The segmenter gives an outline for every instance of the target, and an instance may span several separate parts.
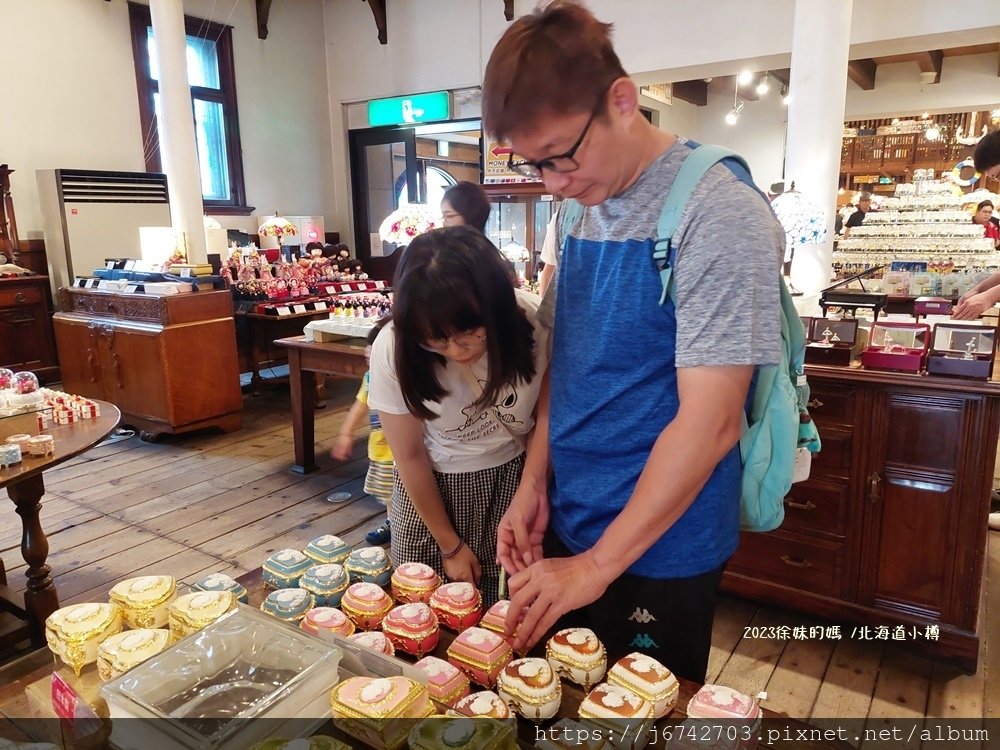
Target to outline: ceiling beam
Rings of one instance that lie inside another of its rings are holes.
[[[513,0],[504,0],[504,11],[505,19],[509,22],[513,20],[514,18]]]
[[[790,71],[789,67],[784,69],[778,69],[769,71],[771,77],[778,81],[781,86],[788,87],[790,80]]]
[[[863,90],[873,90],[875,86],[875,81],[877,66],[873,59],[864,59],[849,61],[848,66],[848,77]]]
[[[368,2],[372,11],[378,32],[378,37],[380,44],[387,45],[386,0],[362,0]]]
[[[733,94],[737,87],[738,76],[735,75],[731,76],[717,76],[712,79],[712,89],[718,93]],[[747,101],[756,101],[760,98],[756,92],[756,88],[763,75],[755,75],[749,84],[738,84],[738,98]]]
[[[708,84],[703,80],[690,80],[672,83],[672,96],[697,106],[707,106]]]
[[[268,24],[269,16],[272,0],[256,0],[257,30],[259,39],[266,40],[268,36]]]
[[[941,50],[930,50],[917,54],[916,61],[920,69],[921,73],[934,73],[934,78],[933,83],[939,83],[942,67],[943,54]]]

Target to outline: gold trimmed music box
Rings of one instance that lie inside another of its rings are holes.
[[[410,732],[408,738],[408,747],[412,750],[440,750],[444,748],[453,748],[457,750],[518,750],[514,723],[488,719],[474,719],[466,717],[432,717],[417,723]]]
[[[655,718],[662,718],[671,712],[676,705],[679,694],[679,682],[669,669],[653,658],[640,652],[633,652],[619,660],[608,673],[608,682],[626,688],[652,704]]]
[[[559,709],[562,697],[561,683],[557,674],[552,665],[545,659],[528,657],[514,660],[504,667],[497,678],[497,693],[521,716],[531,721],[537,722],[554,717]]]
[[[97,666],[100,679],[104,682],[114,679],[159,653],[170,644],[170,632],[166,629],[139,629],[122,632],[111,636],[98,646],[97,659]]]
[[[169,607],[168,625],[174,642],[179,640],[209,625],[237,607],[237,598],[231,591],[217,591],[203,592],[199,591],[184,595],[174,600]]]
[[[603,678],[607,668],[607,657],[605,647],[592,630],[585,628],[568,628],[557,632],[546,644],[546,658],[559,676],[583,686],[584,691],[588,691]]]
[[[109,597],[111,601],[122,609],[126,624],[132,629],[161,628],[167,626],[169,605],[176,597],[177,588],[175,578],[167,575],[137,577],[119,582],[110,590]]]
[[[60,608],[46,619],[45,625],[46,639],[49,648],[79,676],[84,666],[93,663],[97,660],[99,646],[105,639],[122,631],[123,627],[123,612],[117,605],[109,603],[83,603]]]
[[[358,677],[349,678],[334,687],[329,696],[335,725],[344,732],[375,748],[398,750],[405,746],[412,719],[422,719],[432,715],[434,710],[426,688],[417,682],[401,676],[384,678]]]

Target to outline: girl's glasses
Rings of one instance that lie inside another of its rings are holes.
[[[420,343],[421,347],[428,351],[441,354],[446,351],[451,343],[453,343],[460,348],[466,350],[471,349],[480,343],[486,340],[487,336],[469,332],[464,333],[460,333],[444,339],[432,339]]]

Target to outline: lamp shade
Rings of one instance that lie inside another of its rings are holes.
[[[514,242],[505,245],[500,249],[500,253],[508,260],[513,263],[523,263],[528,261],[530,256],[528,249],[522,245]]]
[[[774,198],[771,205],[786,234],[787,247],[825,243],[827,236],[827,226],[826,215],[821,206],[804,194],[794,189],[786,191]]]
[[[407,245],[416,237],[426,232],[442,226],[442,220],[439,214],[431,209],[426,204],[410,203],[401,206],[386,217],[378,228],[381,241],[402,245]]]
[[[282,217],[275,215],[261,224],[258,230],[258,234],[263,237],[276,237],[280,239],[285,236],[294,236],[298,234],[297,226],[292,222]]]

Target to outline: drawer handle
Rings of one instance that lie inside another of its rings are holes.
[[[881,478],[876,471],[869,476],[869,500],[872,505],[878,502],[880,494],[879,489]]]
[[[812,409],[816,409],[821,407],[825,404],[817,398],[812,398],[807,404],[808,408]]]
[[[787,565],[797,568],[807,568],[812,567],[812,563],[808,560],[804,559],[795,559],[787,555],[783,555],[779,558]]]
[[[790,508],[806,511],[814,510],[817,506],[810,501],[807,501],[803,503],[798,502],[786,497],[784,501],[785,505]]]
[[[26,296],[23,292],[19,292],[15,294],[14,301],[19,304],[24,303],[28,300]]]

